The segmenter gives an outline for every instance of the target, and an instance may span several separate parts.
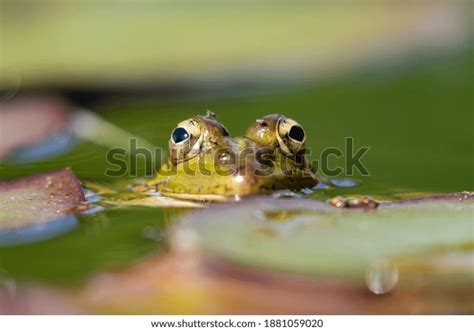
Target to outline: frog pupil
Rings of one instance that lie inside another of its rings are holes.
[[[188,139],[190,135],[189,134],[186,129],[182,128],[183,127],[179,127],[175,129],[174,130],[172,134],[172,138],[174,142],[175,143],[179,143],[184,141]]]
[[[305,135],[303,130],[301,127],[297,125],[293,125],[290,130],[288,134],[288,135],[290,138],[299,142],[303,142]]]

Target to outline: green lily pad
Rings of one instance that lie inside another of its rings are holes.
[[[363,279],[370,268],[379,265],[388,270],[391,266],[384,262],[436,252],[454,251],[470,246],[473,241],[473,220],[474,204],[472,194],[461,200],[455,195],[445,199],[426,199],[383,204],[376,211],[348,210],[337,209],[321,202],[302,199],[277,200],[271,199],[255,199],[237,205],[216,208],[211,211],[203,211],[187,216],[175,231],[172,241],[176,248],[187,247],[203,250],[206,254],[241,264],[259,268],[266,268],[289,272],[320,276],[327,276],[352,279]]]
[[[296,7],[291,3],[280,1],[276,4],[233,1],[205,3],[175,2],[138,2],[132,8],[129,4],[118,3],[111,7],[108,3],[93,1],[68,3],[56,2],[7,1],[2,8],[2,54],[0,83],[16,86],[20,76],[22,87],[40,85],[95,86],[99,87],[155,81],[179,82],[185,80],[201,85],[203,81],[217,81],[228,78],[258,80],[265,78],[273,80],[275,76],[285,77],[290,73],[291,79],[313,75],[319,77],[358,67],[372,57],[379,57],[391,50],[396,54],[406,54],[413,48],[423,51],[423,45],[445,49],[462,42],[463,31],[469,28],[469,21],[463,16],[464,6],[445,5],[438,11],[433,11],[431,7],[414,3],[407,5],[391,6],[385,1],[345,6],[309,2],[299,3]],[[425,24],[437,18],[437,24]],[[23,24],[25,19],[32,24]]]

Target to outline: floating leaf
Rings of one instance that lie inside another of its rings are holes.
[[[152,258],[124,272],[103,274],[91,280],[80,293],[82,310],[104,313],[221,313],[225,314],[272,313],[316,314],[353,313],[405,314],[410,313],[472,313],[472,282],[473,278],[472,241],[472,213],[474,209],[472,194],[468,192],[411,199],[383,204],[377,210],[342,210],[321,202],[302,199],[279,199],[261,198],[186,214],[171,236],[171,254],[166,257]]]
[[[162,1],[150,3],[139,2],[131,9],[127,4],[117,3],[112,10],[99,1],[48,4],[48,10],[42,11],[43,2],[17,1],[6,2],[2,9],[2,47],[9,50],[3,56],[0,65],[1,72],[18,72],[23,87],[51,84],[97,87],[159,81],[174,82],[188,80],[199,86],[209,81],[214,83],[233,78],[239,81],[246,77],[254,81],[266,78],[275,81],[275,77],[305,78],[312,75],[320,77],[359,67],[370,59],[403,56],[410,49],[447,49],[468,42],[464,39],[470,23],[464,14],[466,5],[455,3],[440,3],[436,11],[422,3],[412,2],[391,6],[385,1],[372,2],[369,7],[363,3],[347,6],[316,2],[292,3],[281,1],[277,4],[233,1],[205,3],[196,8],[193,3],[177,1],[172,6]],[[25,6],[33,13],[27,26],[21,21]],[[17,85],[10,75],[1,75],[0,83]],[[93,50],[87,58],[79,50]]]
[[[8,101],[4,101],[0,103],[0,121],[1,125],[0,138],[0,160],[5,158],[9,162],[22,164],[50,158],[65,152],[71,148],[74,141],[74,138],[70,126],[71,118],[68,105],[62,100],[56,97],[44,95],[45,96],[27,97],[18,97]]]
[[[80,183],[69,168],[61,170],[49,172],[0,183],[0,245],[8,245],[40,240],[65,232],[73,228],[77,222],[74,216],[69,215],[79,207],[84,200],[84,195]]]
[[[193,234],[196,244],[192,249],[201,249],[207,254],[254,267],[323,276],[328,275],[343,278],[364,278],[366,268],[375,261],[386,258],[391,259],[444,249],[451,249],[471,243],[473,239],[472,233],[474,204],[472,199],[467,198],[459,202],[459,195],[427,198],[426,199],[384,204],[374,211],[342,210],[318,202],[301,199],[276,200],[272,199],[257,199],[233,206],[227,206],[189,215],[177,229],[172,243],[179,248],[183,243],[180,236],[183,232]]]
[[[249,200],[236,205],[228,205],[186,214],[183,223],[177,225],[171,241],[171,253],[165,256],[152,256],[137,265],[122,271],[102,273],[91,279],[79,290],[63,291],[58,299],[55,290],[42,292],[57,305],[63,302],[74,303],[73,312],[106,313],[216,313],[264,313],[308,313],[312,314],[351,313],[472,313],[472,218],[473,202],[467,193],[427,198],[422,203],[412,200],[382,204],[377,211],[341,210],[321,202],[301,199],[288,200],[263,198]],[[144,234],[148,238],[162,238],[161,228],[147,228]],[[31,295],[17,296],[17,302],[30,303],[34,297],[34,289],[27,289],[24,293]],[[45,312],[45,307],[29,305],[34,313]],[[445,284],[429,277],[434,274],[444,280]],[[144,207],[147,213],[154,211]],[[459,202],[459,196],[466,198]]]

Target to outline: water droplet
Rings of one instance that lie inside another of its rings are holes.
[[[355,180],[348,178],[333,178],[335,179],[331,179],[331,182],[334,186],[342,188],[351,188],[357,186],[357,182]]]
[[[321,190],[328,189],[330,187],[327,183],[321,182],[320,182],[315,186],[312,188],[315,190]]]
[[[387,259],[384,258],[377,260],[368,266],[365,277],[367,286],[373,293],[378,294],[384,294],[390,292],[394,288],[398,281],[399,276],[399,272],[397,267]]]
[[[311,189],[307,188],[303,188],[301,191],[301,193],[306,194],[306,195],[314,193],[315,192]]]
[[[79,209],[81,215],[92,215],[100,212],[105,210],[105,207],[99,205],[93,204],[84,205],[88,208],[84,209]]]

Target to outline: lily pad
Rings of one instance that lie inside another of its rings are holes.
[[[41,240],[70,230],[78,223],[73,214],[85,199],[80,183],[69,168],[60,170],[54,171],[4,182],[0,182],[0,245],[8,245]]]
[[[471,198],[459,199],[459,195],[453,195],[446,198],[419,199],[402,202],[382,204],[376,211],[348,210],[341,210],[320,202],[301,199],[282,200],[266,199],[255,199],[236,205],[223,207],[188,215],[176,229],[172,242],[175,248],[188,247],[192,250],[201,249],[205,254],[252,267],[319,276],[328,276],[346,279],[364,279],[367,272],[373,264],[386,260],[396,260],[404,257],[442,251],[454,251],[473,242],[473,220],[474,204]],[[193,239],[191,247],[189,240],[183,241],[184,237]],[[467,278],[473,279],[472,272]]]
[[[326,203],[304,199],[281,199],[259,198],[185,214],[171,233],[171,251],[165,255],[153,255],[128,269],[103,272],[92,277],[81,288],[70,291],[61,291],[62,297],[57,298],[54,291],[44,292],[54,303],[69,302],[74,312],[103,313],[210,313],[219,314],[280,313],[309,314],[356,313],[472,313],[472,213],[474,206],[471,192],[446,195],[409,199],[381,204],[379,209],[370,211],[337,209]],[[147,228],[143,235],[154,239],[162,228]],[[130,213],[131,218],[125,222],[128,227],[141,220]],[[31,296],[17,296],[17,302],[31,302]],[[141,208],[143,212],[155,215],[155,209]],[[44,307],[36,306],[32,312],[39,313],[44,312]],[[114,246],[117,240],[105,243],[107,247]]]
[[[27,97],[18,97],[0,103],[0,123],[2,123],[0,134],[0,160],[5,159],[9,162],[23,164],[50,158],[65,152],[72,147],[74,140],[70,126],[71,117],[68,105],[58,97],[42,95]]]
[[[383,314],[472,313],[473,252],[472,247],[472,214],[474,206],[471,192],[421,197],[380,204],[379,209],[370,211],[339,209],[323,202],[304,199],[282,199],[260,198],[186,214],[171,233],[171,253],[166,256],[153,257],[129,269],[114,273],[105,273],[94,278],[80,291],[78,303],[81,309],[97,313],[185,313],[244,314],[255,313],[332,314],[337,313],[356,314],[379,313]]]
[[[16,82],[14,77],[21,76],[22,86],[52,85],[83,86],[132,86],[139,82],[176,82],[189,81],[198,87],[207,82],[217,82],[231,78],[239,81],[243,79],[281,81],[275,77],[305,78],[312,75],[318,77],[359,67],[374,57],[383,58],[388,54],[398,57],[411,53],[410,48],[424,52],[424,47],[444,50],[465,43],[465,30],[469,29],[469,23],[464,14],[465,4],[441,4],[435,9],[418,2],[390,7],[385,1],[372,2],[369,7],[363,3],[346,6],[315,2],[303,2],[294,7],[292,3],[280,1],[277,6],[262,2],[233,1],[205,3],[196,8],[194,3],[175,1],[171,7],[168,2],[139,2],[132,8],[127,4],[116,3],[112,11],[109,6],[100,1],[48,4],[47,8],[39,2],[23,1],[6,2],[2,9],[2,44],[5,51],[0,66],[1,73],[0,83]],[[20,15],[28,15],[32,24],[24,25]],[[93,50],[91,56],[84,57],[80,50]]]

